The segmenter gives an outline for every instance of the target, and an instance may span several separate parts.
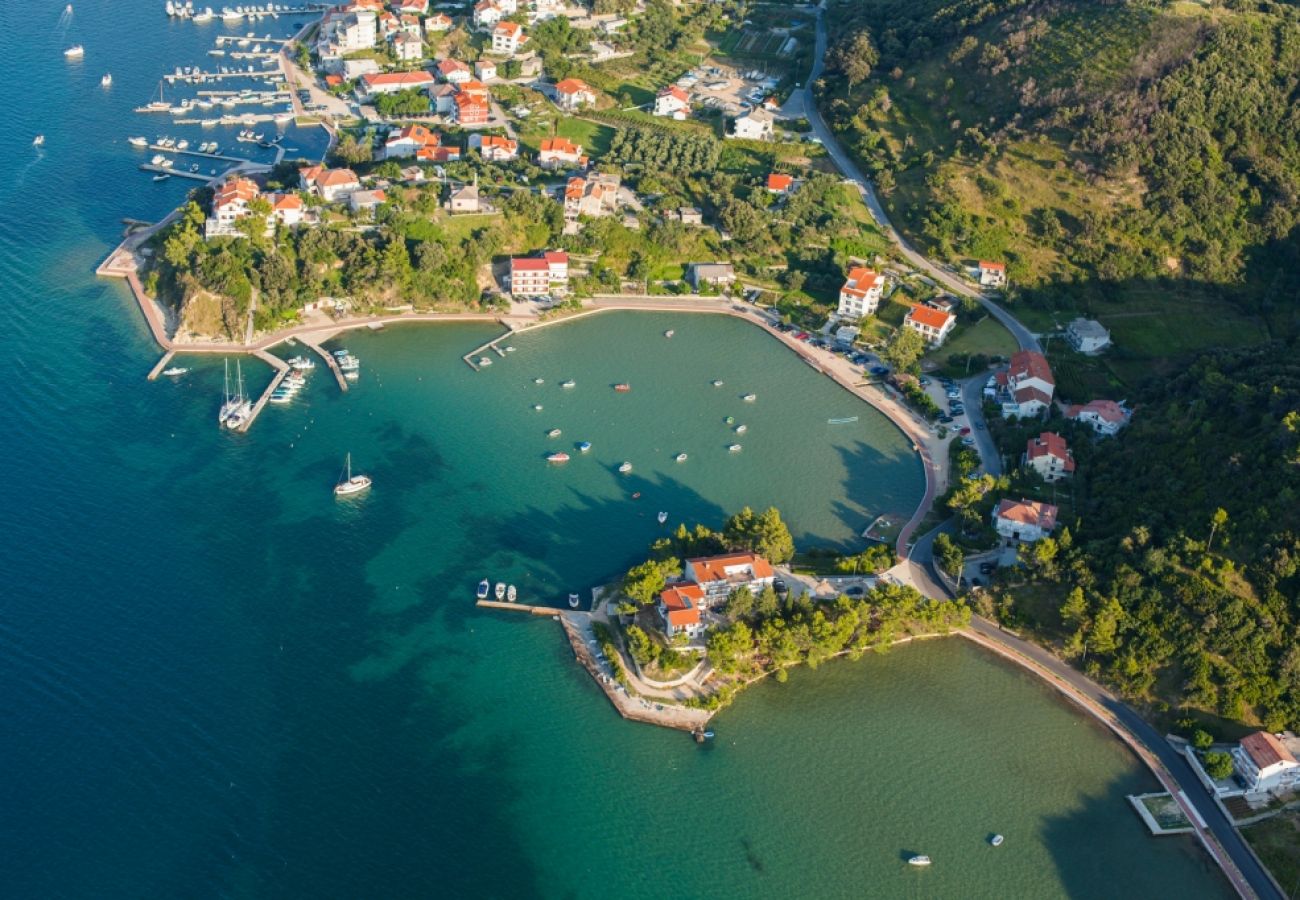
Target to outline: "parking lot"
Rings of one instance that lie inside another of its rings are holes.
[[[693,103],[705,108],[720,109],[727,115],[736,115],[760,102],[771,93],[778,83],[778,78],[755,71],[739,71],[725,67],[713,65],[693,69],[677,81],[677,85],[689,93]]]

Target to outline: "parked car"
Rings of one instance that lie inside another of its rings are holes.
[[[985,425],[983,421],[977,421],[975,424],[975,428],[979,430],[985,430]]]
[[[970,436],[966,436],[961,439],[961,443],[966,446],[973,446],[976,442],[974,438]]]
[[[937,420],[941,423],[946,424],[950,423],[954,421],[953,416],[945,414],[941,414]]]
[[[971,432],[971,427],[963,427],[959,430],[959,434],[963,436],[969,435]]]
[[[992,561],[984,561],[979,566],[979,571],[983,574],[988,575],[995,571],[997,567],[997,563]]]
[[[878,365],[873,367],[869,370],[872,375],[881,376],[889,373],[888,367]]]
[[[786,594],[788,591],[788,587],[784,579],[774,579],[773,584],[774,591],[778,594]]]
[[[860,585],[855,585],[848,588],[844,592],[846,596],[855,597],[861,597],[864,593],[864,588]]]

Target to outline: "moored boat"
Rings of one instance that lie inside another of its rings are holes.
[[[667,338],[672,338],[676,332],[671,329],[664,331],[664,336]]]
[[[668,513],[665,511],[660,511],[657,516],[658,524],[665,524],[668,518]]]
[[[576,387],[576,382],[572,380],[567,380],[561,383],[561,387],[565,389],[570,389]]]
[[[40,147],[44,145],[45,139],[44,134],[37,134],[32,141],[32,145],[36,147]]]
[[[372,487],[372,479],[365,475],[353,475],[351,468],[351,457],[349,452],[346,458],[344,474],[334,489],[335,496],[350,496],[364,491]]]
[[[735,433],[739,434],[743,434],[747,432],[747,425],[741,424],[736,426]]]
[[[184,367],[171,367],[164,370],[161,374],[165,376],[176,377],[188,373],[189,369]]]
[[[80,58],[84,56],[84,47],[78,44],[65,49],[64,54],[65,58]]]
[[[562,432],[560,428],[552,428],[547,432],[547,436],[551,438],[555,438],[561,436]]]
[[[589,452],[592,446],[591,442],[586,441],[582,441],[577,445],[578,449],[581,453],[585,453]]]
[[[712,384],[715,388],[723,386],[724,382],[721,380],[715,379]]]
[[[485,356],[481,356],[477,361],[478,367],[487,367],[492,365],[492,361],[489,357]]]
[[[484,578],[479,584],[476,593],[477,600],[483,600],[487,598],[491,589],[491,585],[488,579]]]
[[[570,593],[568,596],[568,603],[571,608],[577,609],[580,603],[580,596],[576,593]]]
[[[1004,841],[1004,836],[1000,834],[994,834],[990,840],[991,846],[996,847],[1001,846]]]
[[[677,454],[674,458],[676,462],[680,463],[684,462],[688,459],[688,455],[683,452]]]
[[[630,392],[631,388],[629,383],[616,383],[613,388],[615,392]]]
[[[517,601],[517,591],[515,586],[512,584],[507,587],[507,600],[512,603]]]
[[[735,453],[739,452],[743,449],[741,444],[737,443],[728,446],[729,452]]]
[[[499,601],[503,599],[506,593],[507,586],[504,582],[497,582],[494,589],[495,598]]]
[[[107,88],[111,86],[112,82],[112,77],[111,73],[107,73],[102,76],[100,83],[102,87]]]
[[[556,452],[550,454],[546,457],[547,461],[553,463],[563,463],[568,462],[570,458],[568,454],[563,452]]]
[[[133,136],[128,138],[128,142],[132,147],[143,148],[148,146],[148,138],[141,136]]]
[[[925,855],[914,855],[908,859],[909,865],[916,866],[927,866],[931,865],[931,859]]]
[[[545,408],[540,404],[534,404],[532,408],[535,411],[541,411]]]
[[[625,461],[618,467],[618,471],[625,474],[632,471],[633,467],[630,461]]]
[[[538,377],[534,379],[534,383],[538,385],[544,384],[544,379],[540,377]]]
[[[754,402],[756,399],[756,395],[752,393],[743,396],[742,399],[746,402]]]

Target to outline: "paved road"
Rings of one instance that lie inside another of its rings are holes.
[[[984,470],[995,477],[1002,474],[1003,468],[1001,456],[987,428],[984,418],[983,409],[983,387],[991,373],[983,372],[976,376],[960,382],[964,407]]]
[[[823,9],[819,8],[818,15],[814,61],[809,78],[803,88],[803,107],[812,130],[842,173],[856,184],[871,214],[909,262],[955,293],[976,299],[1011,332],[1022,349],[1042,350],[1034,334],[1002,307],[948,269],[931,261],[906,242],[893,227],[870,182],[862,173],[827,125],[816,106],[812,90],[823,69],[827,40]]]

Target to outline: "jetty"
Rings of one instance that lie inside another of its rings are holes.
[[[146,379],[151,381],[156,380],[167,367],[176,355],[176,351],[169,349],[162,357],[149,373]]]
[[[325,362],[328,367],[333,373],[340,388],[345,393],[348,389],[348,384],[334,356],[322,347],[319,341],[325,339],[311,334],[298,334],[298,340],[316,352]]]
[[[242,71],[210,72],[199,72],[188,74],[183,74],[170,73],[163,76],[168,84],[185,83],[200,83],[235,78],[275,80],[283,77],[278,69],[253,69]],[[266,58],[272,58],[277,54],[268,54]]]
[[[216,176],[205,174],[198,172],[193,172],[174,167],[167,167],[154,165],[150,163],[145,163],[138,166],[142,171],[151,172],[201,181],[207,183],[215,180],[221,176]]]
[[[253,161],[246,158],[216,153],[211,153],[188,149],[180,150],[174,147],[167,147],[152,143],[147,146],[149,150],[178,155],[191,156],[205,159],[236,163],[237,164],[249,163]]]
[[[523,612],[537,616],[547,616],[558,615],[562,612],[557,608],[500,601],[484,599],[476,601],[476,606],[482,608]]]
[[[290,371],[288,364],[284,361],[263,350],[255,350],[250,354],[270,365],[275,370],[275,374],[267,387],[254,405],[249,415],[238,430],[242,433],[247,432],[269,401],[270,397]]]
[[[504,333],[466,353],[461,359],[472,369],[477,372],[482,368],[476,359],[488,351],[494,351],[498,357],[505,357],[506,353],[498,344],[515,334],[515,327],[508,320],[500,319],[499,322],[509,329]]]

